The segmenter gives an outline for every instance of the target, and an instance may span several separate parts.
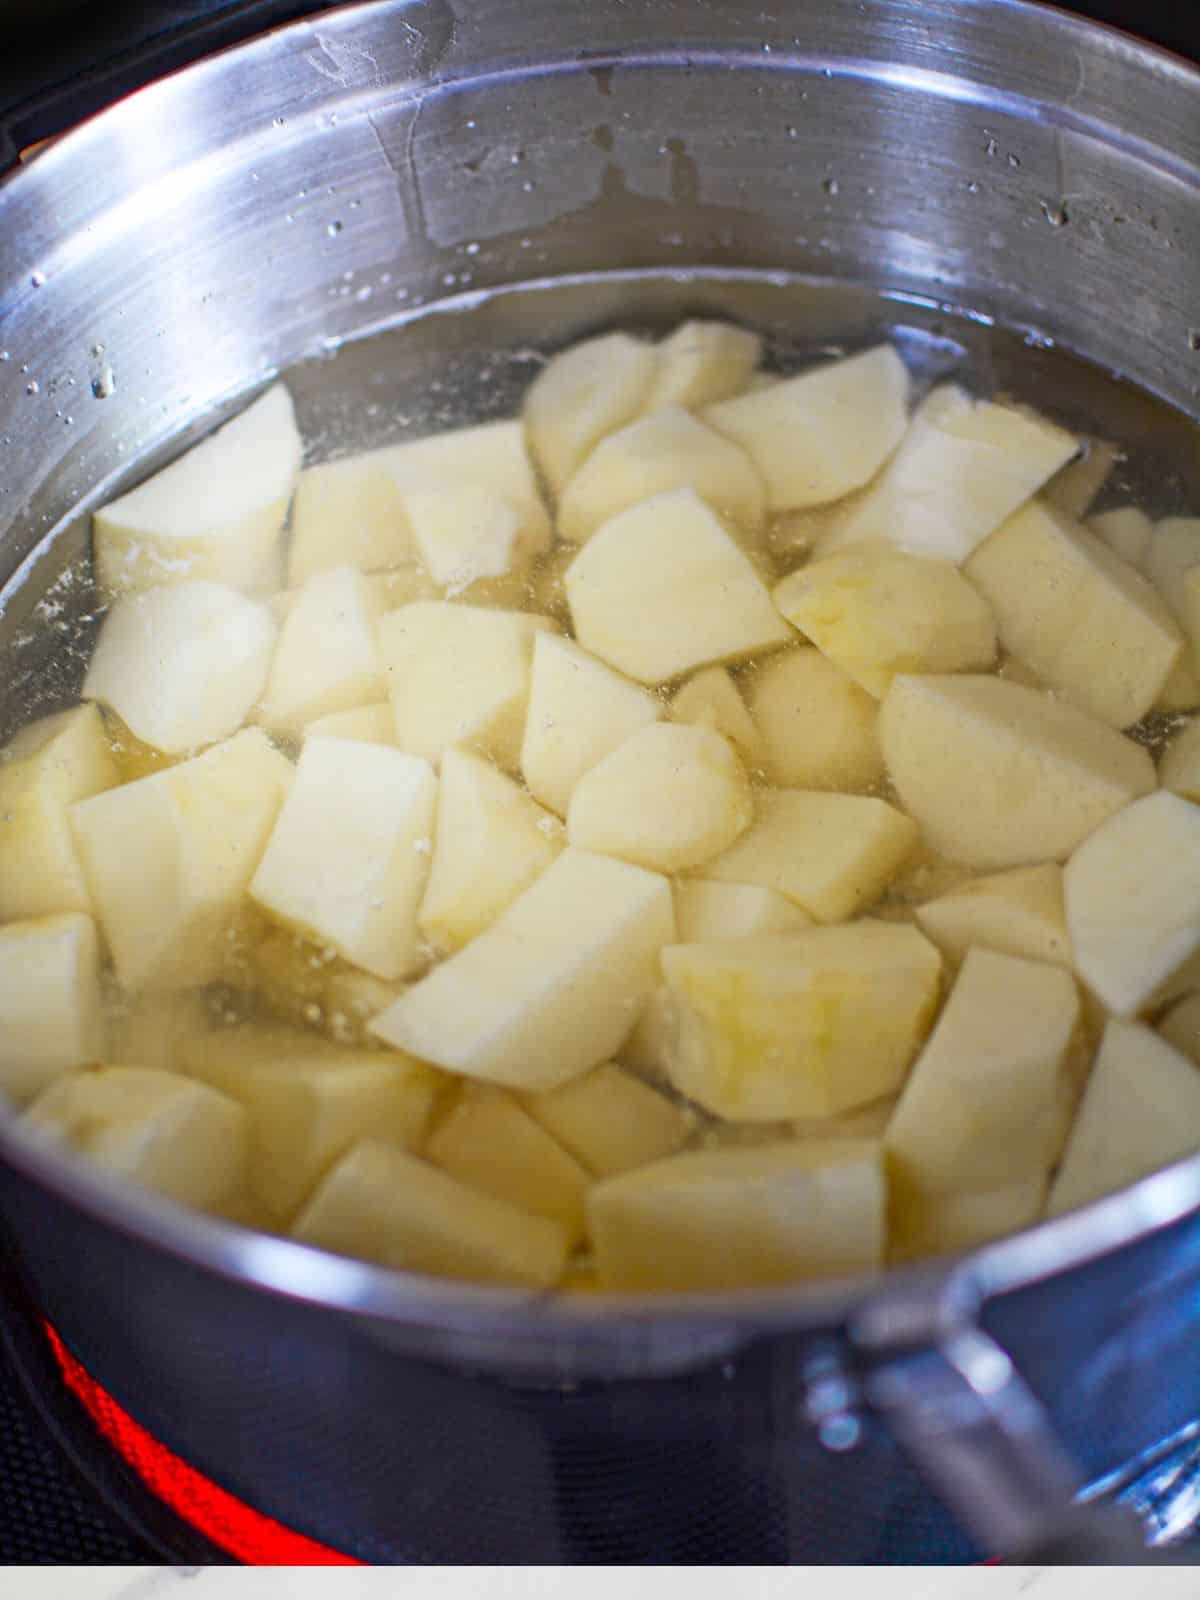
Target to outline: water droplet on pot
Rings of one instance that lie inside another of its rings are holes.
[[[6,350],[0,350],[0,362],[6,363],[11,360],[10,353]]]
[[[1007,156],[1007,162],[1010,167],[1016,169],[1020,168],[1021,164],[1020,158],[1015,154],[1010,152]]]
[[[329,236],[335,237],[342,233],[344,225],[340,220],[335,220],[329,223],[326,230]]]
[[[977,194],[980,190],[980,184],[974,180],[969,180],[965,186],[968,193]]]
[[[35,289],[41,287],[45,282],[45,275],[40,271],[35,271],[31,274],[30,283]]]
[[[1200,353],[1200,329],[1194,328],[1188,330],[1187,341],[1190,349],[1196,353]]]
[[[92,379],[91,386],[92,395],[99,400],[105,399],[112,395],[116,386],[115,375],[112,368],[109,367]]]
[[[988,157],[995,157],[999,152],[999,146],[997,140],[993,137],[988,137],[985,148],[985,152]]]
[[[1060,228],[1068,225],[1070,220],[1069,212],[1065,201],[1054,206],[1042,200],[1041,208],[1046,220],[1052,228]]]
[[[39,393],[40,386],[37,380],[31,380],[26,386],[26,395],[33,396]]]
[[[826,194],[836,198],[840,191],[840,185],[838,180],[834,177],[827,177],[823,183],[823,188]]]

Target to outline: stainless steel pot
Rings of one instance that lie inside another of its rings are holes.
[[[376,385],[375,353],[354,345],[296,375],[303,420],[320,435],[347,424],[331,371],[357,383],[359,437],[416,411],[413,373],[472,372],[470,342],[549,341],[621,312],[752,302],[781,325],[807,305],[805,334],[862,335],[881,319],[880,288],[935,340],[942,305],[1026,331],[1026,362],[1057,341],[1194,418],[1200,404],[1200,75],[1136,42],[1018,0],[799,0],[767,10],[749,0],[563,7],[554,0],[386,0],[324,14],[203,62],[124,101],[50,147],[0,188],[0,580],[13,578],[0,619],[6,724],[71,694],[88,634],[90,594],[69,575],[86,535],[73,510],[189,439],[200,424],[271,372],[449,297],[507,289],[463,319],[431,318],[395,335],[409,365]],[[1069,1528],[1073,1492],[1200,1415],[1200,1157],[1088,1209],[957,1261],[870,1281],[704,1300],[568,1302],[404,1278],[182,1213],[106,1183],[0,1127],[0,1202],[11,1247],[41,1307],[75,1354],[136,1418],[202,1471],[287,1525],[367,1560],[855,1560],[896,1554],[896,1526],[922,1528],[950,1556],[972,1552],[911,1468],[915,1461],[984,1548],[1007,1553]],[[542,297],[516,286],[594,272],[619,276]],[[1096,1525],[1108,1553],[1128,1554],[1123,1527]],[[809,279],[838,291],[806,301]]]

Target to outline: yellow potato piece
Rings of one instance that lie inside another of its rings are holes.
[[[803,648],[779,654],[760,665],[751,676],[749,691],[751,710],[766,749],[765,770],[774,783],[802,788],[850,791],[870,788],[883,778],[884,766],[877,730],[878,707],[877,700],[817,649]]]
[[[1167,518],[1156,525],[1144,555],[1145,570],[1170,609],[1191,647],[1191,658],[1188,663],[1194,672],[1200,672],[1200,518]]]
[[[1153,528],[1152,520],[1137,507],[1128,506],[1089,516],[1087,526],[1095,534],[1121,559],[1140,571],[1144,571]]]
[[[294,736],[316,720],[383,700],[386,690],[375,634],[380,606],[365,577],[349,566],[316,573],[302,588],[281,627],[263,697],[255,719],[274,733]]]
[[[84,913],[70,912],[0,926],[0,1091],[18,1106],[26,1104],[69,1069],[96,1062],[104,1055],[105,1039],[99,976],[99,948],[94,921]]]
[[[493,490],[477,484],[465,483],[412,492],[406,496],[405,507],[418,559],[435,583],[450,594],[460,593],[479,580],[498,579],[524,567],[547,544],[539,528],[533,538],[517,506]]]
[[[762,337],[748,330],[715,320],[689,319],[658,344],[656,370],[642,407],[648,413],[669,406],[698,407],[734,396],[747,385],[762,355]]]
[[[1159,1025],[1158,1033],[1170,1044],[1200,1067],[1200,992],[1190,995],[1174,1006]]]
[[[1123,459],[1123,451],[1114,443],[1094,438],[1082,438],[1079,455],[1056,473],[1044,486],[1042,498],[1069,517],[1084,518],[1106,484],[1118,462]]]
[[[303,732],[304,737],[334,737],[390,746],[396,746],[394,722],[390,704],[386,701],[377,701],[348,710],[332,713],[317,718],[305,725]]]
[[[733,939],[766,933],[790,931],[812,925],[812,919],[795,903],[773,889],[751,884],[684,879],[673,885],[679,943],[696,943],[719,939]]]
[[[979,946],[999,953],[1068,967],[1072,965],[1072,946],[1065,916],[1062,869],[1056,863],[1046,863],[971,880],[916,908],[916,919],[924,932],[952,962],[961,963],[972,946]]]
[[[520,1095],[521,1103],[532,1117],[592,1174],[603,1177],[628,1170],[677,1152],[691,1136],[696,1121],[692,1114],[615,1064],[607,1062],[553,1091]]]
[[[525,397],[524,418],[531,453],[554,494],[561,494],[575,471],[603,438],[632,420],[642,407],[658,367],[656,349],[623,333],[613,333],[577,343],[552,358],[530,387]]]
[[[729,742],[747,768],[753,771],[761,768],[765,759],[763,740],[745,703],[728,670],[718,665],[702,669],[689,678],[677,691],[670,701],[669,714],[674,722],[711,728]]]
[[[915,1191],[899,1196],[893,1194],[889,1212],[889,1263],[896,1264],[969,1250],[1033,1225],[1041,1218],[1046,1204],[1047,1182],[1044,1175],[991,1190],[923,1194]]]

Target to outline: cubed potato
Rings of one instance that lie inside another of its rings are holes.
[[[1142,1009],[1181,966],[1200,951],[1200,807],[1165,789],[1134,802],[1099,826],[1071,857],[1063,873],[1066,914],[1079,974],[1113,1014],[1128,1018]]]
[[[93,543],[97,582],[103,591],[114,593],[204,579],[241,589],[259,585],[276,552],[301,463],[302,447],[290,396],[283,384],[275,384],[238,416],[143,483],[93,515]]]
[[[328,1036],[336,1042],[358,1046],[371,1046],[377,1043],[369,1032],[369,1022],[406,992],[407,985],[401,982],[386,982],[367,973],[346,966],[332,972],[327,978],[322,999],[320,1025]]]
[[[885,768],[877,731],[878,702],[844,671],[817,649],[801,648],[776,655],[757,668],[749,679],[750,710],[766,748],[765,771],[774,783],[803,788],[848,791],[867,789],[881,781]]]
[[[102,626],[82,689],[83,698],[109,706],[138,738],[160,750],[179,755],[228,737],[241,726],[265,689],[277,632],[266,608],[229,587],[209,581],[196,581],[123,596],[113,604]]]
[[[876,900],[915,846],[919,831],[910,819],[882,800],[809,790],[764,790],[755,795],[755,823],[732,848],[704,865],[703,876],[714,881],[757,884],[775,890],[796,902],[819,923],[837,922],[863,911]]]
[[[705,421],[743,446],[758,467],[767,486],[769,510],[781,512],[834,501],[868,482],[896,448],[905,432],[909,376],[894,347],[881,345],[856,355],[821,365],[759,391],[714,404],[705,410]]]
[[[1043,683],[1099,720],[1121,729],[1140,719],[1153,705],[1184,649],[1184,641],[1164,601],[1145,577],[1121,559],[1098,536],[1049,507],[1034,500],[1000,526],[977,547],[964,568],[967,577],[991,605],[1004,649],[1028,665]]]
[[[663,715],[662,701],[625,678],[570,640],[541,632],[534,641],[531,678],[521,757],[521,772],[534,798],[564,817],[578,780],[635,732]]]
[[[502,577],[527,565],[532,556],[545,547],[545,538],[531,539],[518,508],[491,489],[468,483],[412,492],[406,496],[405,507],[419,561],[437,584],[451,593],[461,592],[477,580]]]
[[[352,1148],[330,1172],[293,1225],[290,1235],[300,1242],[340,1254],[365,1259],[396,1270],[489,1283],[544,1289],[555,1284],[565,1267],[569,1235],[563,1224],[523,1211],[461,1183],[413,1155],[367,1139]]]
[[[417,914],[429,872],[437,783],[429,763],[401,751],[357,741],[321,737],[305,741],[292,785],[250,884],[250,896],[269,916],[330,946],[350,962],[385,980],[402,978],[418,968]]]
[[[670,885],[661,876],[613,859],[568,848],[487,930],[424,977],[372,1024],[373,1032],[386,1043],[461,1074],[526,1089],[550,1089],[610,1058],[632,1027],[658,980],[658,952],[675,937]]]
[[[568,480],[559,501],[557,525],[560,538],[581,545],[605,522],[639,502],[672,490],[688,487],[745,533],[759,533],[765,522],[765,487],[757,469],[744,449],[676,405],[638,418],[601,441]]]
[[[248,1166],[248,1116],[240,1105],[208,1086],[171,1073],[113,1065],[69,1074],[48,1087],[26,1112],[22,1123],[34,1132],[74,1150],[110,1174],[143,1186],[182,1204],[217,1213],[242,1202]]]
[[[1147,574],[1166,602],[1191,647],[1190,667],[1200,673],[1200,518],[1167,518],[1155,525],[1144,560]]]
[[[364,576],[349,566],[319,572],[307,581],[281,628],[257,720],[272,732],[293,736],[318,718],[353,710],[382,699],[386,691],[375,633],[380,607]]]
[[[390,702],[378,701],[347,710],[321,716],[306,724],[303,731],[304,737],[334,737],[390,746],[396,746],[395,728]]]
[[[88,704],[40,719],[21,730],[0,754],[0,922],[51,915],[60,912],[92,910],[88,888],[76,852],[69,821],[69,808],[76,802],[116,786],[120,776],[98,707]]]
[[[791,1136],[798,1138],[847,1138],[882,1139],[894,1112],[898,1096],[888,1095],[868,1104],[833,1116],[793,1119],[789,1125]]]
[[[791,641],[794,635],[777,613],[756,570],[713,512],[690,488],[659,495],[619,515],[597,530],[569,568],[564,582],[579,643],[637,681],[655,685],[712,662],[740,659]]]
[[[768,933],[790,931],[812,925],[812,919],[796,904],[775,890],[757,885],[684,879],[674,885],[674,898],[679,943],[698,943],[711,940],[734,939]]]
[[[442,602],[417,602],[385,615],[379,623],[380,652],[386,671],[399,748],[436,764],[446,749],[458,744],[475,748],[512,771],[519,759],[529,696],[532,655],[537,633],[557,628],[551,619],[523,613]]]
[[[508,1091],[488,1084],[467,1084],[460,1099],[435,1128],[425,1152],[427,1159],[463,1184],[504,1201],[525,1212],[554,1220],[564,1227],[572,1246],[583,1236],[585,1196],[591,1180],[589,1173]]]
[[[575,343],[551,359],[527,391],[523,411],[530,451],[555,496],[560,495],[573,474],[603,437],[624,426],[640,412],[657,371],[658,357],[655,348],[624,333],[613,333]]]
[[[1166,1041],[1200,1067],[1200,992],[1190,995],[1172,1007],[1159,1025],[1158,1032]]]
[[[916,919],[924,932],[953,964],[961,963],[973,945],[1003,954],[1068,967],[1072,966],[1072,947],[1065,914],[1062,870],[1056,863],[1044,863],[971,880],[916,908]]]
[[[669,1049],[669,1077],[679,1091],[717,1115],[742,1122],[835,1115],[896,1092],[932,1021],[938,1001],[941,959],[935,947],[912,927],[863,919],[850,924],[740,940],[668,947],[662,954],[662,969],[676,1011]]]
[[[988,604],[950,562],[919,557],[879,542],[860,544],[810,563],[783,580],[774,590],[774,603],[785,617],[870,694],[882,699],[896,673],[969,671],[990,668],[996,657],[996,626]]]
[[[217,1018],[205,1028],[190,1028],[180,1032],[174,1052],[174,1069],[240,1102],[245,1096],[249,1073],[255,1068],[282,1059],[294,1060],[306,1057],[336,1059],[345,1049],[313,1029],[255,1017],[245,1021],[227,1022]]]
[[[567,818],[567,835],[573,847],[619,858],[667,874],[695,869],[727,850],[749,827],[755,815],[748,780],[730,744],[709,728],[664,722],[647,724],[582,776],[573,792]]]
[[[1107,482],[1116,466],[1124,457],[1120,447],[1111,442],[1095,438],[1084,437],[1079,440],[1079,454],[1053,476],[1045,485],[1042,492],[1043,499],[1069,517],[1084,518]]]
[[[104,996],[104,1006],[107,1044],[97,1059],[170,1072],[187,1072],[183,1057],[185,1041],[190,1038],[207,1036],[215,1027],[217,1014],[212,992],[205,989],[192,989],[128,996],[117,990]]]
[[[1164,685],[1154,706],[1154,710],[1169,713],[1194,710],[1200,707],[1200,675],[1187,655],[1181,657]]]
[[[21,1107],[70,1069],[95,1062],[104,1056],[105,1036],[99,973],[99,947],[93,919],[81,912],[68,912],[0,926],[0,1092]]]
[[[621,1064],[639,1076],[654,1083],[669,1084],[668,1065],[674,1030],[674,1013],[669,991],[661,982],[653,990],[631,1030],[620,1045],[617,1053]]]
[[[293,509],[288,582],[299,585],[320,570],[349,564],[362,572],[377,572],[422,560],[408,513],[408,496],[469,486],[490,491],[519,514],[518,544],[525,557],[546,546],[551,528],[526,451],[522,423],[512,420],[475,425],[393,445],[306,469],[299,477]]]
[[[457,950],[492,923],[555,860],[565,840],[561,822],[537,804],[514,782],[481,757],[467,751],[447,750],[441,764],[435,837],[431,870],[418,918],[422,933],[442,954]]]
[[[1078,439],[1044,419],[1017,408],[974,400],[953,384],[938,386],[917,411],[899,449],[853,515],[840,522],[835,539],[841,547],[882,538],[916,555],[960,562],[1077,453]]]
[[[1160,783],[1164,787],[1194,802],[1200,802],[1200,718],[1195,718],[1175,736],[1161,758],[1159,770]],[[0,768],[0,786],[3,782],[3,768]]]
[[[132,995],[142,990],[198,987],[222,976],[232,928],[294,773],[290,764],[258,730],[248,729],[190,761],[77,803],[70,811],[74,836],[97,915],[123,988]]]
[[[1049,1216],[1057,1216],[1121,1188],[1200,1149],[1200,1072],[1194,1064],[1145,1026],[1113,1019],[1108,1024],[1046,1208]]]
[[[990,676],[898,676],[881,706],[879,729],[886,764],[903,806],[918,823],[927,843],[943,857],[984,871],[1066,858],[1103,820],[1155,786],[1154,767],[1145,749],[1079,710],[1022,687]]]
[[[871,1270],[881,1263],[886,1233],[886,1195],[879,1144],[874,1140],[793,1141],[750,1149],[688,1152],[605,1180],[589,1191],[588,1214],[599,1283],[606,1290],[723,1290],[832,1277]]]
[[[681,324],[657,346],[657,367],[642,407],[647,413],[671,406],[695,408],[734,396],[746,386],[762,355],[761,336],[723,321],[691,318]]]
[[[995,1189],[927,1194],[912,1190],[900,1197],[893,1193],[889,1210],[889,1263],[899,1265],[919,1259],[965,1251],[1034,1225],[1044,1213],[1048,1184],[1044,1175]]]
[[[1139,508],[1128,506],[1089,516],[1087,527],[1102,540],[1119,558],[1140,571],[1144,570],[1153,528],[1152,520]]]
[[[687,680],[670,700],[669,715],[674,722],[707,727],[729,741],[745,766],[752,771],[762,768],[765,758],[764,742],[744,701],[727,668],[715,666],[702,669]]]
[[[673,1154],[687,1142],[695,1127],[694,1115],[617,1065],[608,1062],[549,1092],[519,1096],[527,1112],[592,1175],[607,1177]]]

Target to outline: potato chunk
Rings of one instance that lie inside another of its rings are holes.
[[[705,410],[705,420],[745,448],[766,481],[770,511],[780,512],[833,501],[868,483],[899,443],[905,431],[909,377],[902,361],[891,345],[881,345],[857,355],[820,366],[753,393],[714,404]]]
[[[1138,508],[1129,505],[1087,518],[1087,527],[1101,539],[1115,555],[1139,571],[1145,571],[1145,562],[1153,529],[1152,520]]]
[[[748,832],[724,854],[706,864],[702,875],[715,881],[756,884],[776,890],[796,902],[818,922],[837,922],[867,908],[880,894],[915,846],[919,833],[912,821],[887,803],[873,798],[797,790],[768,790],[755,795],[755,822]]]
[[[589,1193],[588,1212],[600,1286],[608,1290],[720,1290],[831,1277],[868,1270],[880,1265],[885,1237],[886,1193],[878,1142],[862,1140],[794,1141],[743,1150],[699,1151],[675,1156],[598,1183]]]
[[[1194,1064],[1145,1026],[1114,1020],[1108,1024],[1047,1205],[1048,1214],[1053,1217],[1102,1197],[1200,1149],[1200,1073]]]
[[[1073,518],[1084,518],[1111,476],[1118,462],[1125,458],[1116,444],[1101,439],[1085,437],[1079,440],[1079,454],[1045,483],[1041,497],[1058,510]]]
[[[572,794],[567,821],[568,838],[575,847],[620,858],[668,874],[694,869],[728,849],[750,826],[754,813],[749,784],[730,744],[709,728],[654,722],[632,735],[581,778]]]
[[[528,703],[533,645],[538,633],[557,629],[551,619],[518,612],[439,602],[416,602],[384,616],[379,623],[380,650],[387,676],[399,748],[436,764],[446,749],[458,744],[474,747],[510,770],[517,766]]]
[[[0,926],[0,1091],[18,1106],[26,1104],[69,1069],[92,1063],[102,1058],[105,1043],[99,979],[99,947],[93,920],[80,912],[69,912]]]
[[[682,323],[658,345],[656,372],[642,406],[647,413],[671,406],[695,408],[733,396],[744,388],[762,356],[761,336],[723,321],[692,319]]]
[[[789,641],[793,635],[776,611],[754,567],[709,507],[690,488],[659,495],[622,513],[599,528],[568,569],[564,582],[579,643],[637,681],[656,685],[712,661],[735,660]]]
[[[1066,924],[1061,867],[1052,862],[970,880],[915,908],[919,926],[951,962],[961,963],[973,945],[1003,954],[1068,967],[1072,965],[1071,939]]]
[[[1173,1007],[1159,1025],[1158,1031],[1161,1037],[1200,1067],[1200,991],[1188,996]]]
[[[664,707],[655,696],[626,679],[570,640],[543,632],[535,638],[528,705],[521,755],[521,771],[533,797],[562,816],[566,815],[571,796],[580,778],[635,732],[662,716]]]
[[[554,495],[561,495],[570,477],[604,437],[632,420],[641,409],[657,369],[657,353],[652,346],[622,333],[612,333],[576,343],[552,358],[530,387],[525,397],[524,418],[530,450]]]
[[[991,667],[996,655],[996,627],[989,606],[949,562],[920,558],[883,543],[861,544],[815,561],[784,579],[773,592],[777,609],[827,656],[877,699],[883,697],[896,673],[971,671]]]
[[[1200,518],[1167,518],[1155,526],[1145,554],[1145,570],[1170,609],[1191,647],[1191,657],[1187,664],[1196,672],[1200,672]]]
[[[401,1271],[539,1289],[551,1287],[564,1271],[569,1234],[561,1223],[531,1214],[467,1186],[412,1155],[381,1143],[365,1139],[350,1150],[326,1177],[290,1230],[294,1240],[336,1253],[361,1258]]]
[[[812,919],[796,904],[775,890],[753,884],[683,880],[675,884],[674,893],[679,943],[691,943],[747,937],[766,933],[790,931],[812,925]]]
[[[252,899],[274,918],[330,946],[352,963],[383,979],[403,978],[418,967],[417,912],[429,873],[437,782],[429,763],[403,752],[365,743],[324,737],[305,741],[293,782],[249,888]]]
[[[1054,701],[1039,693],[992,677],[966,676],[899,676],[881,706],[879,727],[884,756],[902,804],[919,825],[928,844],[943,857],[984,870],[1064,859],[1107,817],[1154,786],[1154,769],[1146,750],[1073,707]]]
[[[670,700],[669,713],[671,721],[710,728],[730,743],[743,763],[751,770],[761,769],[765,759],[764,743],[747,706],[727,669],[715,666],[702,669],[686,681]]]
[[[389,701],[379,701],[322,716],[306,724],[303,733],[305,738],[316,736],[334,737],[390,746],[396,746],[394,722]]]
[[[372,1031],[385,1042],[456,1072],[519,1088],[550,1089],[611,1057],[632,1027],[658,980],[657,952],[675,936],[670,887],[663,877],[615,860],[568,848],[486,931],[423,978],[372,1024]]]
[[[222,976],[234,923],[292,778],[293,768],[259,730],[245,730],[196,758],[75,804],[71,812],[72,827],[97,916],[114,961],[118,979],[125,991],[197,987]]]
[[[437,585],[454,595],[481,579],[500,578],[526,565],[531,556],[545,546],[545,540],[530,541],[519,510],[495,492],[477,484],[468,483],[412,492],[406,496],[405,507],[419,561]]]
[[[565,843],[561,824],[486,760],[468,751],[448,749],[441,764],[435,840],[430,876],[418,917],[422,933],[444,954],[460,948],[489,925],[551,864]]]
[[[92,910],[88,888],[76,852],[69,821],[69,808],[76,802],[114,787],[120,777],[99,709],[90,703],[41,719],[20,730],[0,755],[0,922],[64,912]]]
[[[851,516],[839,523],[835,542],[842,547],[883,538],[914,554],[960,562],[1077,452],[1078,439],[1044,419],[1012,407],[975,401],[956,385],[943,385],[934,390],[918,410],[895,456]]]
[[[179,755],[228,737],[241,726],[266,684],[277,632],[266,608],[225,585],[197,580],[174,587],[160,587],[118,598],[105,619],[83,686],[83,697],[109,706],[139,739],[159,750]]]
[[[675,1009],[674,1036],[668,1043],[670,1080],[681,1092],[718,1115],[734,1120],[761,1121],[835,1115],[898,1090],[935,1013],[942,960],[933,946],[912,927],[864,919],[848,925],[714,943],[672,946],[662,952],[662,968]]]
[[[1174,738],[1161,759],[1159,773],[1162,786],[1194,802],[1200,802],[1200,718],[1196,718]],[[3,768],[0,768],[0,785],[3,785]]]
[[[677,1152],[687,1141],[695,1126],[695,1116],[614,1063],[606,1063],[551,1091],[518,1097],[528,1112],[591,1173],[605,1178]]]
[[[714,509],[749,534],[761,531],[765,521],[765,491],[761,477],[744,449],[676,405],[637,419],[601,441],[567,482],[560,499],[557,521],[559,536],[571,543],[582,544],[604,523],[626,509],[661,493],[689,486]]]
[[[270,570],[301,463],[302,448],[290,396],[283,384],[275,384],[239,415],[152,477],[96,513],[93,519],[94,560],[99,587],[108,594],[204,579],[242,589],[258,586]]]
[[[1184,649],[1184,641],[1166,605],[1147,579],[1114,554],[1101,539],[1051,508],[1034,501],[1006,521],[977,548],[965,566],[966,575],[993,608],[1004,648],[1028,666],[1044,684],[1099,720],[1121,729],[1140,719],[1155,702]]]
[[[871,787],[883,777],[884,763],[877,732],[878,702],[837,665],[815,648],[801,648],[769,658],[752,675],[749,691],[751,711],[766,748],[765,770],[774,783],[808,789],[857,790]]]
[[[1048,1183],[1043,1175],[996,1189],[939,1193],[922,1196],[918,1204],[908,1203],[902,1208],[893,1201],[889,1245],[889,1263],[899,1264],[926,1257],[965,1251],[1033,1225],[1042,1217],[1046,1201]]]
[[[380,607],[364,576],[348,566],[320,572],[306,583],[281,628],[257,721],[275,733],[294,735],[314,720],[382,700],[386,689],[375,634]]]
[[[1200,807],[1165,790],[1134,802],[1101,825],[1074,853],[1064,871],[1066,916],[1074,947],[1076,967],[1082,978],[1112,1012],[1124,1017],[1137,1013],[1190,957],[1200,950]]]

